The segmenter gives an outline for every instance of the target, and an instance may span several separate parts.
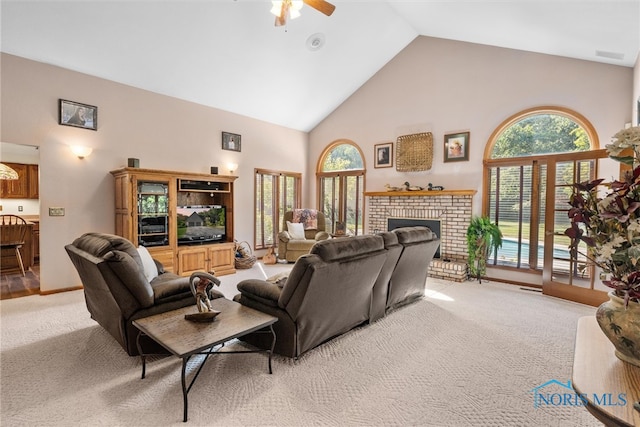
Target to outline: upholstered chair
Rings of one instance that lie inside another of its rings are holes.
[[[84,289],[86,306],[92,318],[112,335],[131,357],[139,354],[136,342],[139,330],[131,323],[137,319],[181,308],[195,304],[195,299],[190,287],[189,277],[182,277],[170,272],[165,271],[161,263],[153,259],[145,247],[137,248],[129,241],[119,236],[101,233],[86,233],[65,248],[81,279]],[[165,349],[146,336],[142,336],[140,342],[143,353],[148,354],[168,353]],[[222,293],[212,290],[209,295],[210,299],[223,297]]]
[[[325,215],[319,211],[308,209],[300,209],[284,213],[281,231],[278,235],[278,259],[290,262],[294,262],[301,256],[309,253],[314,244],[319,241],[328,239],[331,236],[326,231],[326,222]],[[316,221],[305,221],[307,214],[316,215]]]

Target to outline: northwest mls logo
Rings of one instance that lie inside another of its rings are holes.
[[[586,394],[579,394],[575,392],[571,385],[571,381],[567,381],[566,384],[558,380],[552,379],[539,386],[529,391],[534,393],[534,407],[537,408],[544,406],[586,406],[590,401],[596,406],[625,406],[627,403],[626,393],[621,393],[615,396],[611,393],[594,394],[591,397]]]

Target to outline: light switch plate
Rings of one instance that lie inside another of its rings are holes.
[[[50,207],[49,210],[49,216],[64,216],[65,214],[65,208],[61,207]]]

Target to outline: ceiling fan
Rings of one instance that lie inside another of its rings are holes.
[[[328,16],[329,16],[335,11],[335,6],[325,0],[272,0],[273,6],[270,12],[276,15],[275,26],[282,26],[286,24],[288,15],[290,19],[294,19],[300,16],[300,10],[304,3],[311,7]]]

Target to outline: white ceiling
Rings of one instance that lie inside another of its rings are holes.
[[[301,16],[284,27],[275,27],[269,0],[40,0],[1,0],[1,51],[62,67],[303,131],[310,131],[416,37],[422,35],[504,47],[632,67],[640,50],[640,0],[412,0],[333,0],[337,10],[329,18],[305,5]],[[316,33],[324,34],[325,45],[314,52],[307,48],[307,38]],[[91,103],[90,98],[77,101]]]

